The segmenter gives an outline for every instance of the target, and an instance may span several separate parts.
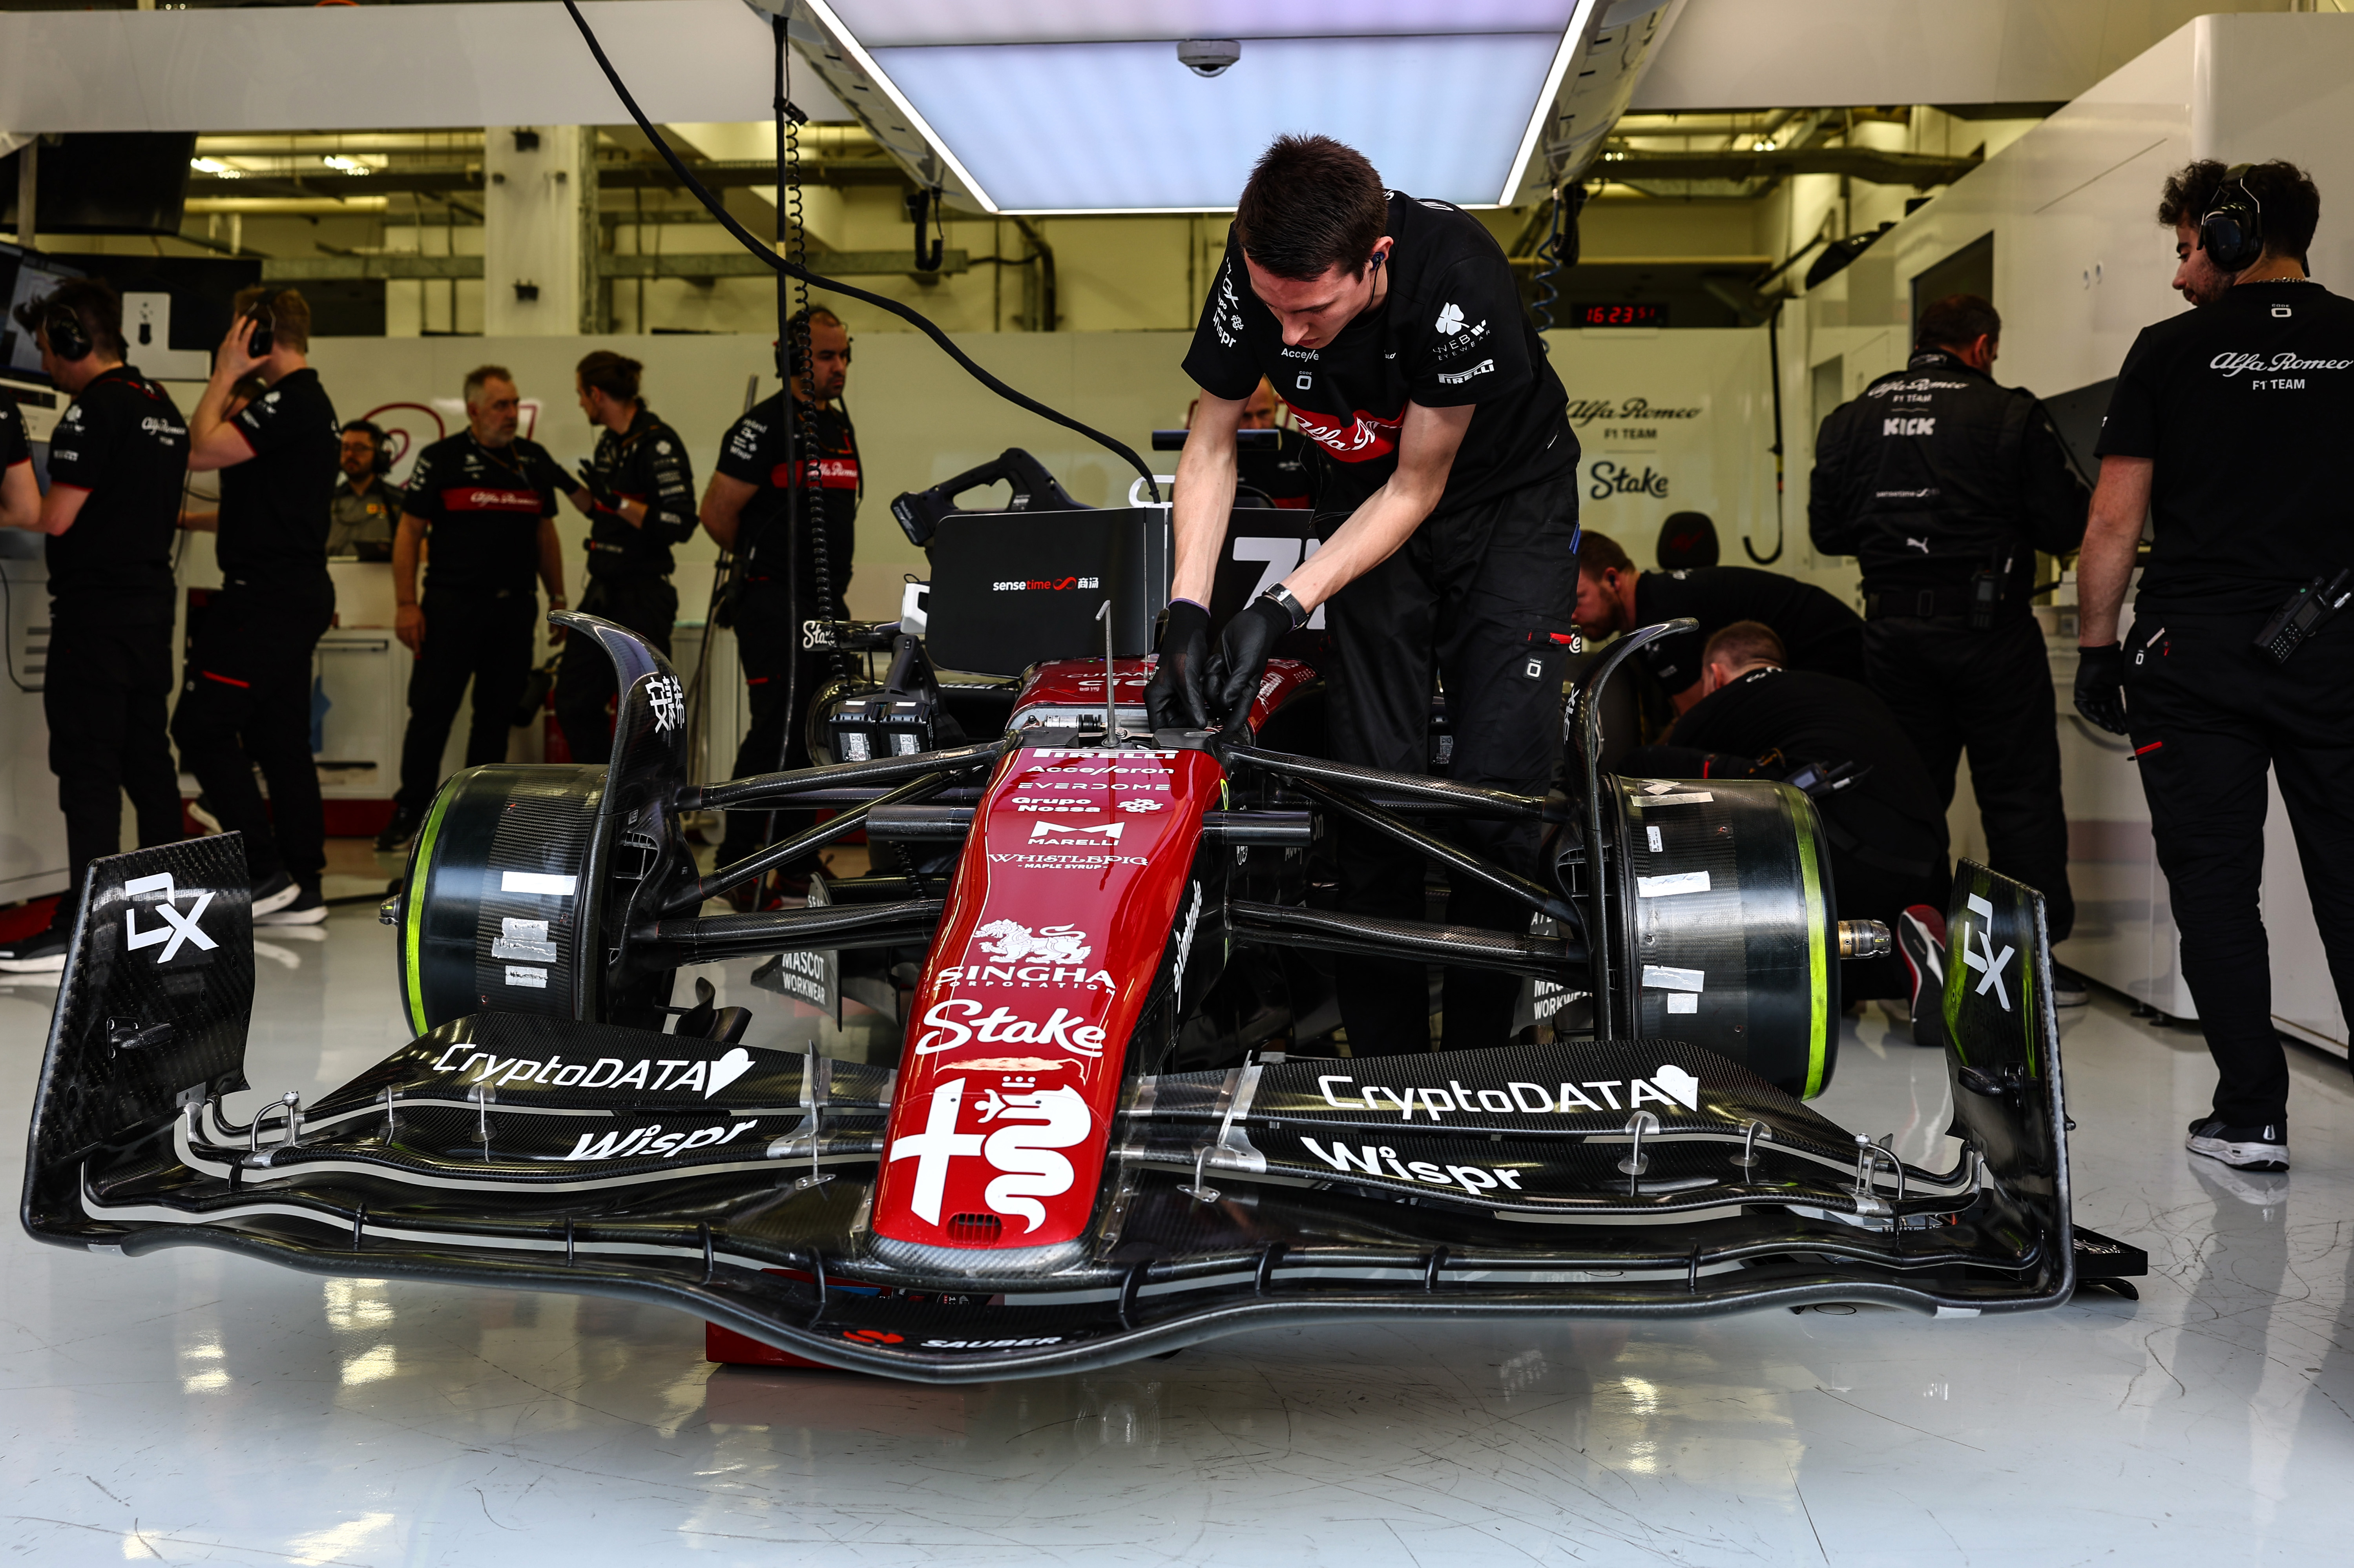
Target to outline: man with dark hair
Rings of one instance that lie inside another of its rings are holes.
[[[691,536],[697,523],[685,444],[674,430],[648,409],[639,396],[642,365],[615,353],[599,349],[583,357],[576,370],[576,386],[582,411],[600,431],[593,456],[578,467],[583,488],[572,497],[590,519],[587,585],[580,609],[632,630],[667,655],[677,610],[672,546]],[[618,692],[610,661],[592,639],[567,640],[559,663],[555,694],[557,717],[575,762],[607,762],[611,752],[610,705]]]
[[[388,482],[390,461],[387,432],[369,419],[345,421],[340,433],[338,465],[343,476],[331,497],[327,542],[328,556],[388,560],[402,503],[401,489]]]
[[[306,358],[310,311],[295,291],[252,288],[237,295],[232,323],[190,422],[192,470],[222,472],[217,553],[225,585],[211,595],[192,634],[173,732],[185,768],[196,777],[210,814],[225,831],[241,832],[252,890],[251,916],[259,924],[313,924],[323,920],[324,813],[310,738],[313,648],[334,617],[334,592],[326,569],[326,537],[341,449],[335,410]],[[231,416],[234,389],[248,376],[259,377],[265,389]],[[271,329],[268,354],[254,355],[249,342],[261,321]],[[253,779],[257,767],[270,788],[267,805]]]
[[[28,525],[12,505],[8,520],[45,534],[51,628],[42,696],[51,765],[64,817],[69,882],[48,929],[0,949],[0,972],[54,972],[62,970],[89,863],[120,852],[122,797],[132,799],[141,848],[181,838],[181,802],[166,729],[175,606],[172,551],[188,460],[188,430],[165,391],[125,363],[119,297],[102,281],[73,280],[17,310],[16,319],[40,347],[43,370],[73,399],[51,437],[48,493]]]
[[[809,765],[804,718],[816,688],[834,666],[836,656],[804,647],[801,630],[805,620],[842,620],[855,545],[855,518],[864,486],[856,435],[843,397],[853,349],[845,323],[823,306],[799,311],[786,323],[778,355],[786,387],[739,418],[726,433],[699,510],[703,525],[737,564],[733,625],[747,683],[750,719],[735,760],[733,778]],[[721,864],[743,858],[764,845],[771,829],[787,836],[815,821],[806,810],[731,813],[718,854]],[[798,895],[822,864],[814,854],[783,869],[778,880],[784,893]],[[760,894],[748,885],[728,895],[748,909]]]
[[[1754,621],[1770,628],[1788,651],[1791,668],[1856,679],[1861,671],[1861,623],[1852,610],[1819,588],[1783,574],[1740,567],[1699,567],[1663,572],[1639,572],[1615,539],[1588,531],[1581,547],[1576,607],[1578,627],[1589,637],[1606,637],[1678,619],[1695,619],[1698,630],[1651,642],[1636,654],[1681,714],[1705,695],[1703,651],[1706,639],[1737,621]]]
[[[2026,389],[1999,386],[1989,374],[1999,351],[2000,316],[1978,295],[1950,295],[1923,312],[1914,352],[1906,368],[1881,376],[1821,425],[1809,499],[1810,536],[1818,552],[1860,558],[1866,608],[1864,678],[1897,715],[1947,805],[1966,750],[1992,867],[2042,892],[2052,940],[2065,939],[2073,926],[2054,694],[2045,641],[2031,603],[2039,551],[2058,556],[2076,549],[2084,533],[2088,492],[2044,407]],[[2081,1005],[2087,998],[2082,978],[2058,968],[2052,991],[2061,1005]]]
[[[1253,169],[1184,366],[1203,393],[1176,476],[1174,594],[1146,703],[1156,727],[1241,727],[1273,642],[1328,605],[1332,741],[1341,758],[1393,771],[1425,771],[1434,674],[1444,685],[1452,736],[1451,777],[1478,785],[1542,794],[1554,772],[1575,588],[1577,443],[1565,417],[1566,395],[1523,311],[1503,251],[1477,219],[1451,206],[1387,191],[1363,155],[1326,136],[1283,136]],[[1235,429],[1262,376],[1293,408],[1298,428],[1321,448],[1320,549],[1229,622],[1213,648],[1207,605],[1236,489]],[[1427,980],[1418,968],[1343,959],[1336,967],[1351,1053],[1366,1056],[1429,1048]],[[1424,863],[1389,840],[1344,826],[1340,849],[1340,906],[1359,914],[1422,918]],[[1452,1047],[1499,1044],[1510,1032],[1518,985],[1508,978],[1450,968],[1446,976],[1446,1030]],[[1463,823],[1465,847],[1532,876],[1538,872],[1534,824]],[[1499,929],[1524,929],[1527,909],[1480,884],[1456,882],[1448,919]]]
[[[2211,1114],[2191,1123],[2189,1150],[2245,1171],[2286,1171],[2288,1072],[2271,1012],[2269,954],[2261,908],[2268,770],[2285,800],[2342,1011],[2354,1019],[2354,917],[2344,891],[2354,880],[2354,615],[2331,614],[2353,582],[2354,549],[2345,514],[2354,483],[2354,303],[2307,280],[2303,263],[2318,215],[2318,195],[2302,170],[2278,162],[2234,169],[2204,161],[2168,179],[2158,217],[2176,235],[2177,288],[2197,309],[2144,330],[2125,359],[2097,444],[2102,468],[2079,567],[2080,654],[2074,704],[2088,720],[2131,738],[2180,937],[2180,960],[2219,1077]],[[2151,539],[2130,631],[2120,646],[2117,623],[2147,517]]]
[[[1880,919],[1897,931],[1914,906],[1939,918],[1951,892],[1945,808],[1892,710],[1865,685],[1838,675],[1790,669],[1778,635],[1759,621],[1741,621],[1718,630],[1708,641],[1702,661],[1702,698],[1681,717],[1662,745],[1636,748],[1621,768],[1628,775],[1688,779],[1769,777],[1797,784],[1814,798],[1831,851],[1838,919]],[[1921,972],[1911,972],[1893,956],[1841,966],[1841,991],[1849,1000],[1903,999],[1918,1007]],[[1932,1030],[1915,1037],[1937,1043]]]
[[[540,614],[533,578],[546,585],[549,609],[567,609],[560,544],[554,524],[557,493],[575,494],[583,488],[541,445],[519,435],[521,399],[512,374],[504,366],[486,365],[469,374],[463,385],[468,429],[425,448],[412,471],[394,549],[395,634],[417,654],[408,691],[409,713],[394,817],[376,841],[378,851],[397,850],[413,838],[441,780],[440,765],[451,726],[472,684],[472,711],[463,765],[472,767],[505,760],[516,705],[527,683]],[[430,553],[422,603],[418,597],[417,567],[429,538]]]

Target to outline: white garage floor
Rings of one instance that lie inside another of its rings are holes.
[[[2343,1065],[2294,1051],[2296,1173],[2234,1179],[2179,1148],[2212,1076],[2195,1033],[2145,1029],[2107,1000],[2064,1017],[2079,1216],[2151,1252],[2139,1306],[2102,1296],[2033,1317],[1939,1322],[1893,1312],[1765,1312],[1695,1324],[1281,1331],[1233,1339],[1105,1374],[939,1391],[830,1372],[719,1370],[702,1360],[700,1324],[673,1312],[559,1297],[312,1278],[198,1250],[111,1261],[0,1235],[0,1542],[19,1562],[586,1565],[684,1559],[743,1563],[2197,1563],[2341,1561],[2354,1514],[2354,1327],[2346,1319],[2354,1233],[2354,1095]],[[399,1043],[387,933],[363,906],[309,932],[265,931],[249,1073],[261,1090],[326,1088]],[[1894,1041],[1876,1016],[1850,1025],[1827,1113],[1921,1158],[1948,1118],[1939,1059]],[[53,992],[23,983],[0,991],[0,1157],[16,1161]]]

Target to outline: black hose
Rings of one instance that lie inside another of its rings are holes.
[[[1758,556],[1745,531],[1741,538],[1744,549],[1753,562],[1761,566],[1773,564],[1782,557],[1787,541],[1787,524],[1784,512],[1785,457],[1783,399],[1778,348],[1778,320],[1783,302],[1778,296],[1767,319],[1774,437],[1771,450],[1775,459],[1776,541],[1771,555]]]
[[[853,298],[907,321],[982,385],[1018,407],[1087,438],[1126,461],[1143,479],[1155,504],[1162,499],[1150,465],[1127,444],[1026,396],[991,375],[952,342],[946,333],[923,314],[896,301],[815,273],[779,255],[753,237],[697,179],[637,104],[574,1],[562,0],[596,61],[631,117],[682,184],[738,244],[773,268],[811,285]]]

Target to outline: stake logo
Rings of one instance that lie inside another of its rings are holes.
[[[958,999],[940,1001],[927,1011],[922,1021],[927,1031],[913,1048],[916,1055],[936,1054],[972,1043],[1032,1044],[1066,1049],[1091,1057],[1100,1057],[1105,1041],[1105,1030],[1084,1022],[1084,1015],[1058,1006],[1044,1022],[1023,1017],[1001,1004],[984,1017],[981,1002]]]
[[[134,900],[148,893],[158,896],[152,909],[163,923],[142,931],[138,924],[136,904],[125,909],[126,948],[134,951],[160,944],[164,949],[154,959],[159,966],[176,958],[184,943],[192,943],[200,950],[212,951],[218,945],[199,927],[200,919],[216,895],[212,890],[182,892],[175,888],[173,875],[168,872],[130,880],[124,884],[124,894]],[[175,905],[183,895],[195,898],[194,906],[184,916]]]
[[[1989,932],[1994,911],[1991,902],[1975,894],[1967,897],[1967,909],[1978,918],[1974,931],[1966,930],[1962,956],[1965,965],[1985,976],[1975,988],[1975,995],[1983,996],[1992,988],[2004,1012],[2012,1011],[2001,973],[2016,952],[2015,947],[2006,946],[1997,954]],[[1974,952],[1967,944],[1972,937],[1980,944]]]

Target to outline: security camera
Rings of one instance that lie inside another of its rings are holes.
[[[1179,61],[1202,78],[1215,78],[1240,59],[1241,43],[1235,39],[1191,39],[1180,41],[1176,47]]]

